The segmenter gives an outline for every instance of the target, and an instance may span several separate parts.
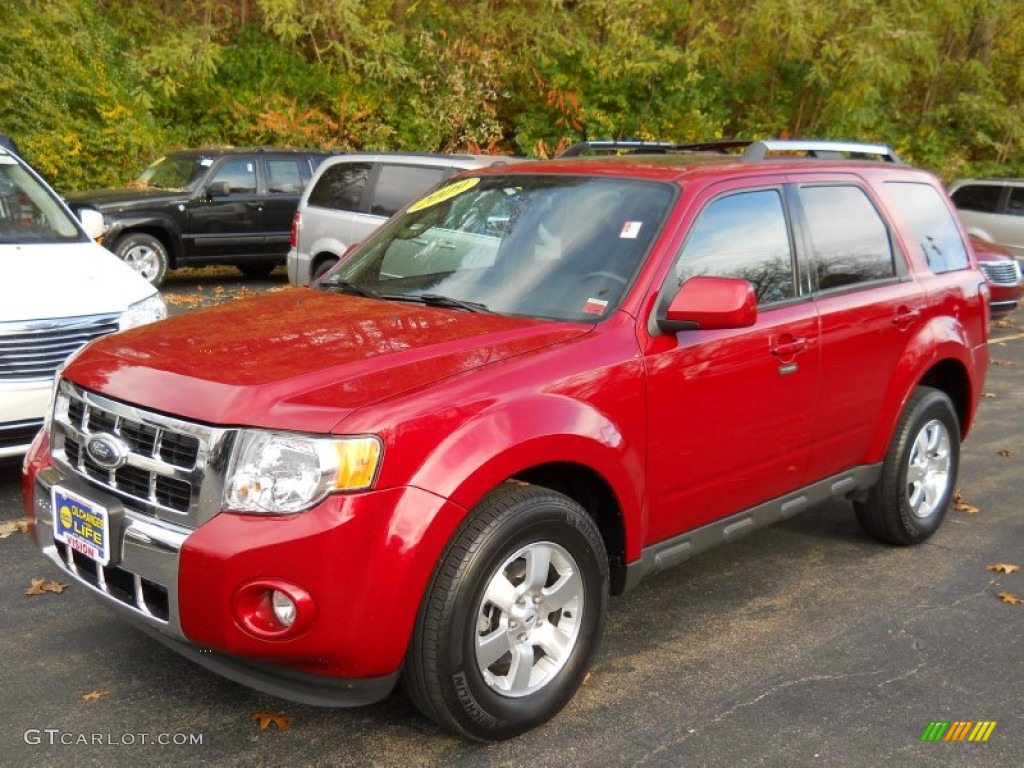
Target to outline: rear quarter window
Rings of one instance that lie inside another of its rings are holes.
[[[376,186],[371,211],[375,215],[389,217],[444,179],[447,174],[446,169],[420,166],[411,166],[388,164],[382,164]]]
[[[988,213],[994,213],[998,208],[999,199],[1002,191],[1002,187],[991,185],[966,185],[955,190],[952,194],[952,199],[958,209]]]
[[[885,187],[895,208],[906,222],[930,269],[936,274],[968,268],[969,262],[966,249],[953,216],[940,194],[934,187],[926,184],[906,182],[886,182]]]

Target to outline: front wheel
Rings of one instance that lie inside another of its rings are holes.
[[[948,396],[939,390],[923,386],[916,389],[902,412],[883,465],[881,476],[864,501],[855,503],[855,510],[859,521],[867,533],[886,543],[904,545],[920,543],[936,532],[946,514],[953,495],[959,466],[960,444],[959,420]]]
[[[130,233],[118,239],[112,249],[114,253],[154,286],[159,287],[164,281],[169,265],[169,261],[167,249],[161,241],[155,237],[144,233]]]
[[[581,684],[604,627],[609,588],[608,559],[594,520],[574,501],[558,493],[538,487],[505,485],[489,494],[475,508],[446,551],[421,606],[402,677],[406,693],[423,714],[459,734],[479,740],[498,740],[513,737],[553,717],[571,698]]]

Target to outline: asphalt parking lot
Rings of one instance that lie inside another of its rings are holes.
[[[917,548],[882,547],[863,536],[847,503],[831,502],[651,578],[631,594],[613,600],[602,650],[583,689],[553,722],[510,742],[481,746],[450,737],[420,717],[399,692],[376,706],[346,710],[317,709],[273,699],[212,675],[122,624],[74,585],[60,593],[25,595],[34,578],[59,579],[59,574],[11,524],[22,517],[18,465],[0,466],[0,715],[6,724],[0,737],[0,764],[41,766],[223,765],[450,766],[594,765],[615,766],[1016,766],[1024,762],[1024,607],[998,595],[1024,598],[1024,418],[1024,312],[993,330],[991,367],[976,428],[963,448],[960,484],[963,508],[952,511],[937,535]],[[281,269],[267,281],[243,282],[228,268],[173,275],[163,289],[174,313],[256,292],[287,288]],[[987,741],[921,741],[931,722],[995,722]],[[1022,570],[1008,573],[987,569],[996,564],[1020,565]]]

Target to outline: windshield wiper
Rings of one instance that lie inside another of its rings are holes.
[[[485,304],[477,302],[458,299],[438,294],[428,293],[424,293],[416,297],[428,306],[447,308],[462,309],[473,312],[484,313],[489,313],[491,312]]]
[[[370,288],[344,280],[331,280],[333,281],[319,283],[318,286],[325,289],[333,289],[343,293],[370,298],[381,298],[381,295],[376,291]]]

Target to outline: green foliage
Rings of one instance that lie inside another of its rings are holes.
[[[579,139],[617,137],[692,141],[725,137],[802,136],[886,141],[909,159],[948,178],[975,173],[1024,175],[1024,4],[1013,0],[678,0],[137,0],[9,0],[0,36],[0,130],[13,136],[31,161],[62,190],[120,183],[168,148],[209,144],[273,144],[346,149],[408,149],[432,151],[510,151],[546,156]]]

